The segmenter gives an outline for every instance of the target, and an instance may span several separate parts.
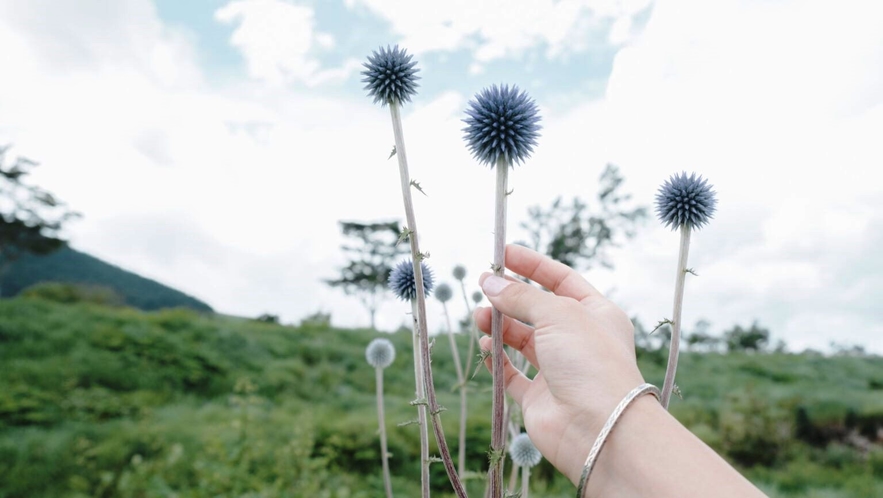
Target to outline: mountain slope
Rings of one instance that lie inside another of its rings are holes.
[[[21,291],[35,284],[43,282],[58,282],[104,286],[112,289],[122,296],[127,305],[148,311],[176,307],[184,307],[200,311],[214,311],[208,304],[177,290],[105,262],[99,259],[68,247],[65,247],[46,256],[25,255],[11,264],[7,272],[0,277],[0,295],[6,297],[18,295]]]

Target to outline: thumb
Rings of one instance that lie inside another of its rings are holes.
[[[554,324],[566,316],[572,316],[572,308],[582,306],[575,299],[556,295],[542,290],[526,283],[486,273],[480,277],[480,285],[493,306],[504,314],[521,321],[530,323],[537,327]]]

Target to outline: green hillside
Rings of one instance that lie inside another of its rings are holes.
[[[8,269],[0,278],[1,296],[15,296],[28,287],[43,282],[57,282],[92,285],[110,288],[120,295],[127,305],[148,311],[166,308],[183,307],[201,311],[213,311],[209,305],[191,296],[147,278],[142,277],[96,258],[68,247],[64,247],[48,255],[42,256],[26,254],[12,263]]]
[[[279,497],[374,498],[382,495],[373,372],[364,359],[364,348],[378,333],[365,330],[341,330],[320,326],[289,327],[176,310],[149,312],[87,304],[60,304],[34,298],[0,300],[0,498],[161,497]],[[674,414],[773,496],[834,498],[883,496],[883,450],[878,442],[869,444],[883,426],[883,358],[825,357],[782,354],[710,355],[684,354],[678,379],[685,399],[673,401]],[[394,489],[401,498],[419,496],[417,427],[396,425],[414,417],[410,334],[401,332],[389,335],[399,355],[386,373],[386,402]],[[468,426],[469,468],[484,470],[489,434],[489,375],[479,372]],[[437,388],[450,412],[443,415],[450,444],[456,445],[457,397],[449,390],[456,382],[446,341],[435,345],[433,360]],[[571,497],[575,489],[543,461],[533,474],[532,497]],[[641,354],[641,366],[649,382],[660,383],[664,371],[660,355]],[[442,465],[432,466],[435,497],[451,497]],[[468,481],[470,496],[481,496],[483,481]]]

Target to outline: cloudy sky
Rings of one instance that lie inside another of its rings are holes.
[[[510,175],[510,240],[523,238],[517,227],[531,205],[548,205],[558,194],[592,201],[605,163],[619,165],[636,203],[651,206],[657,187],[674,172],[695,171],[712,181],[719,196],[719,212],[711,224],[693,237],[690,264],[701,277],[688,280],[684,319],[687,325],[705,317],[716,331],[757,320],[794,349],[826,348],[832,340],[883,352],[883,173],[883,10],[874,1],[735,0],[572,0],[415,2],[407,0],[75,0],[0,0],[0,143],[13,144],[12,152],[40,162],[32,178],[85,215],[67,231],[74,247],[197,296],[224,313],[253,316],[269,311],[292,323],[315,311],[330,311],[336,326],[365,325],[369,316],[357,301],[321,284],[343,264],[337,221],[404,219],[396,163],[387,159],[393,140],[388,111],[364,96],[359,70],[368,53],[382,45],[398,44],[416,56],[422,75],[420,94],[403,110],[411,173],[430,195],[414,197],[422,244],[438,277],[449,281],[454,264],[466,265],[472,292],[492,257],[493,172],[472,160],[460,136],[466,103],[479,89],[494,83],[518,84],[541,106],[544,129],[535,156]],[[612,254],[615,271],[588,271],[585,276],[646,324],[669,316],[679,237],[650,218],[634,240]],[[379,327],[392,330],[404,321],[407,306],[389,299],[380,309]],[[428,309],[433,330],[443,326],[437,302]]]

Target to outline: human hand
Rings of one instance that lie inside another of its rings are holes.
[[[583,462],[593,441],[611,412],[627,393],[644,382],[636,362],[632,322],[621,309],[603,296],[572,268],[522,246],[508,245],[506,251],[506,268],[539,284],[552,292],[545,291],[515,279],[497,277],[485,272],[480,278],[482,288],[492,304],[504,314],[503,333],[504,343],[520,351],[538,371],[532,381],[519,371],[505,358],[504,372],[507,391],[522,408],[525,428],[536,446],[547,459],[575,483],[579,478]],[[491,328],[491,308],[477,308],[474,315],[478,328],[489,335]],[[483,350],[491,350],[491,338],[483,337],[480,344]],[[485,364],[491,369],[491,358]]]

